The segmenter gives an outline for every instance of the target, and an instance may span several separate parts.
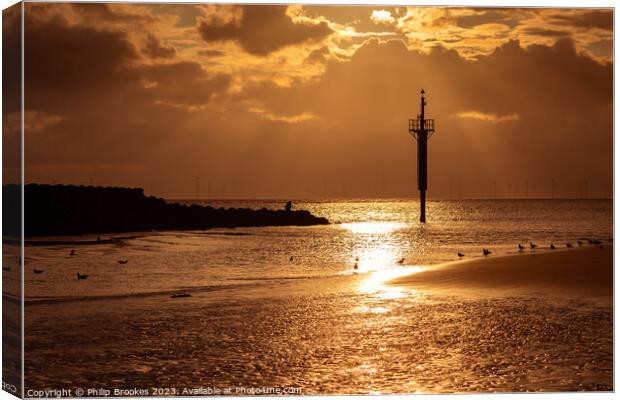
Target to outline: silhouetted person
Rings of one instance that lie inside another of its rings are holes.
[[[285,210],[286,212],[290,212],[292,208],[292,201],[288,201],[285,206]]]

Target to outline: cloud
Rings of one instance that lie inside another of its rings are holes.
[[[277,6],[250,5],[246,6],[236,6],[234,10],[241,10],[239,19],[232,19],[222,23],[216,19],[201,18],[198,26],[198,30],[203,40],[208,43],[223,41],[235,41],[246,51],[255,55],[263,56],[287,46],[303,43],[312,40],[320,40],[333,32],[325,21],[315,23],[308,20],[295,21],[288,15],[286,6]]]
[[[172,46],[168,46],[162,45],[161,41],[155,36],[151,34],[148,34],[143,48],[142,47],[142,52],[149,57],[154,59],[159,58],[170,58],[174,57],[176,53],[176,49]]]
[[[71,22],[57,14],[65,10],[65,5],[58,4],[36,5],[50,17],[40,18],[43,12],[33,13],[28,3],[26,12],[25,53],[26,64],[25,89],[26,106],[25,123],[27,145],[26,152],[31,168],[64,168],[69,165],[77,172],[83,164],[106,164],[141,165],[161,143],[169,143],[172,136],[186,124],[192,111],[206,108],[228,90],[231,76],[220,73],[210,73],[195,61],[182,61],[170,56],[154,32],[136,27],[132,34],[140,33],[140,37],[152,38],[149,59],[138,52],[129,35],[123,30],[96,28]]]
[[[613,13],[609,10],[586,10],[588,9],[575,11],[567,10],[562,13],[558,13],[551,16],[552,21],[565,25],[582,28],[596,28],[611,31],[613,30]]]
[[[398,17],[395,25],[399,31],[407,37],[410,48],[426,52],[431,51],[433,47],[440,46],[457,50],[461,56],[473,60],[483,55],[488,55],[497,48],[511,40],[519,40],[525,47],[536,44],[553,45],[559,38],[568,37],[573,41],[577,49],[582,52],[591,51],[591,46],[602,40],[610,39],[613,16],[612,9],[593,10],[589,9],[545,9],[505,8],[492,10],[472,8],[409,7],[405,15]],[[611,52],[603,56],[598,61],[611,61]]]
[[[499,115],[477,111],[462,111],[452,115],[454,117],[464,119],[468,119],[486,122],[493,123],[511,122],[518,121],[519,117],[516,113],[504,115]]]
[[[391,15],[391,12],[386,10],[373,10],[370,18],[374,23],[381,24],[390,24],[395,22],[395,18]]]
[[[429,145],[429,168],[432,196],[446,195],[450,179],[463,181],[463,187],[478,187],[488,180],[529,179],[531,185],[554,175],[567,179],[591,177],[591,185],[611,191],[613,91],[613,64],[604,56],[612,54],[610,32],[599,27],[588,28],[555,20],[552,15],[570,15],[561,10],[543,10],[416,9],[387,9],[396,22],[392,25],[372,23],[370,7],[266,7],[266,20],[244,19],[245,7],[184,5],[183,24],[168,14],[171,8],[113,7],[114,16],[96,14],[58,3],[41,5],[27,2],[26,91],[26,158],[29,180],[70,182],[94,176],[97,183],[148,187],[153,182],[156,194],[181,197],[194,193],[193,175],[212,176],[212,194],[224,196],[341,196],[344,181],[349,196],[380,195],[381,179],[392,196],[415,195],[415,142],[408,134],[406,121],[418,112],[420,88],[427,90],[427,115],[437,121],[437,131]],[[267,43],[258,54],[246,51],[267,23],[284,37]],[[191,21],[202,21],[210,27],[230,27],[232,33],[207,42]],[[302,26],[310,29],[313,35],[284,36]],[[159,47],[175,48],[175,55],[163,58]],[[569,32],[565,37],[545,35],[550,29]],[[315,33],[322,23],[329,28],[325,37]],[[127,15],[147,15],[131,24]],[[598,59],[585,51],[596,47]],[[522,41],[512,39],[523,32]]]
[[[30,13],[26,12],[25,42],[28,43],[25,53],[25,77],[27,89],[31,88],[36,92],[49,95],[57,91],[79,91],[95,85],[104,88],[112,81],[122,79],[122,72],[131,61],[138,58],[138,53],[124,32],[104,31],[84,26],[69,25],[67,21],[59,17],[42,22],[37,22],[29,17]],[[85,60],[88,60],[88,68],[84,67]]]
[[[299,114],[293,115],[278,115],[270,112],[262,108],[256,107],[252,107],[248,110],[252,113],[258,114],[264,119],[271,121],[277,122],[294,123],[304,122],[318,119],[317,116],[310,112],[303,112]]]

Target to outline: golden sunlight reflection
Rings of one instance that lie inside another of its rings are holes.
[[[404,224],[399,222],[383,222],[379,223],[373,222],[361,222],[357,223],[347,223],[341,224],[342,227],[356,234],[387,234],[396,231],[396,230],[404,227]]]
[[[405,289],[399,286],[394,286],[387,284],[390,280],[406,275],[422,271],[424,267],[396,267],[372,271],[360,284],[359,289],[361,292],[374,295],[379,298],[384,299],[395,299],[404,297],[407,293],[411,293],[413,289]]]
[[[366,272],[385,269],[395,265],[397,260],[397,255],[393,247],[383,246],[380,247],[365,249],[356,257],[356,264],[357,262],[359,272]]]

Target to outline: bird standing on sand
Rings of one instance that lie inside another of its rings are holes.
[[[294,258],[292,257],[294,256],[290,256],[290,257],[289,261],[292,262]]]
[[[89,275],[81,275],[78,271],[77,276],[77,280],[83,280],[87,279]]]
[[[550,249],[555,250],[556,248],[553,243],[552,245],[551,243],[550,248]]]
[[[396,262],[401,265],[404,264],[405,260],[405,258],[402,258]]]
[[[70,252],[70,256],[74,256],[75,255],[75,251],[73,248]]]
[[[491,251],[486,248],[484,248],[483,251],[483,255],[486,256],[487,256],[491,254]]]
[[[573,248],[573,245],[570,243],[566,243],[566,247],[569,248]]]
[[[520,251],[524,249],[524,246],[520,244],[518,244],[518,248]]]
[[[530,243],[530,247],[531,249],[535,249],[537,246],[537,245],[531,242]]]
[[[358,263],[356,262],[353,267],[354,270],[358,270],[359,266],[358,268]]]
[[[466,256],[462,253],[460,252],[459,252],[457,254],[459,258]]]

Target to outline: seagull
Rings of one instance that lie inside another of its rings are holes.
[[[70,252],[70,256],[74,256],[75,255],[75,251],[73,248]]]
[[[404,264],[405,260],[405,258],[402,258],[396,262],[401,265]]]
[[[555,250],[556,248],[552,243],[550,246],[550,249]]]
[[[569,248],[573,248],[573,245],[570,243],[566,243],[566,247]]]
[[[289,261],[292,262],[293,260],[293,256],[290,256],[290,257]]]
[[[465,255],[463,253],[459,252],[457,253],[458,257],[464,257]]]
[[[353,267],[354,270],[358,270],[359,266],[358,268],[358,263],[356,262]]]
[[[118,263],[121,264],[126,264],[128,263],[128,259],[124,259],[126,260],[118,260]]]
[[[359,257],[357,255],[355,259],[356,262],[359,261]]]
[[[537,245],[531,242],[530,243],[530,247],[531,249],[535,249],[537,246]]]
[[[36,274],[40,274],[44,272],[43,270],[33,269],[33,273]]]
[[[83,280],[87,279],[89,275],[81,275],[78,271],[77,276],[77,280]]]
[[[518,244],[518,248],[519,250],[523,250],[524,248],[524,246],[520,244]]]
[[[485,248],[483,250],[483,255],[485,256],[489,256],[487,255],[491,254],[491,251]]]

